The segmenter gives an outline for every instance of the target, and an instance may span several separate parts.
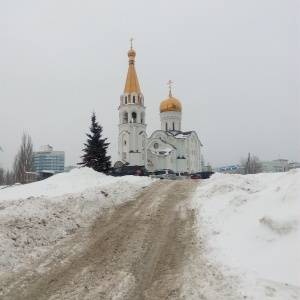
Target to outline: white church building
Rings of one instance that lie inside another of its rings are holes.
[[[201,158],[201,149],[202,145],[195,131],[183,131],[181,122],[182,118],[182,106],[179,100],[172,96],[171,87],[171,81],[169,81],[169,97],[160,103],[160,113],[161,129],[154,132],[148,137],[146,131],[146,109],[144,105],[144,97],[141,92],[135,68],[135,59],[136,53],[132,48],[128,51],[129,65],[124,91],[120,98],[119,115],[118,164],[124,164],[145,166],[148,171],[153,171],[159,169],[173,169],[175,172],[180,171],[192,173],[202,171]]]

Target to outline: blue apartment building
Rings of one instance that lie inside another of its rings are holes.
[[[45,146],[41,146],[39,147],[39,151],[34,152],[34,160],[35,172],[42,176],[43,173],[51,173],[55,174],[64,172],[65,166],[65,152],[63,151],[53,151],[53,147],[49,146],[51,145],[47,145]]]

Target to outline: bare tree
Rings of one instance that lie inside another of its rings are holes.
[[[4,184],[7,185],[11,185],[15,183],[15,177],[13,171],[11,171],[7,170],[5,173],[4,180]]]
[[[13,170],[15,177],[16,181],[22,183],[24,183],[25,179],[24,181],[25,172],[30,172],[34,171],[34,157],[33,146],[31,138],[28,134],[24,132],[22,136],[21,144],[18,152],[14,159]]]
[[[0,185],[3,185],[4,183],[4,172],[3,168],[0,167]]]
[[[263,165],[257,156],[251,156],[250,158],[250,152],[247,158],[241,158],[240,165],[245,170],[245,174],[254,174],[259,173],[263,171]]]

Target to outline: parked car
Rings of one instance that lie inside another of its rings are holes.
[[[148,172],[148,176],[151,178],[156,178],[155,174],[153,173],[155,172]]]
[[[201,175],[198,173],[193,173],[195,174],[191,174],[190,177],[192,179],[202,179]]]
[[[141,176],[148,176],[148,172],[146,168],[144,166],[140,166],[134,165],[135,166],[129,165],[123,165],[125,166],[120,166],[122,167],[112,169],[108,174],[114,176],[124,176],[128,175]]]
[[[175,173],[177,177],[177,179],[181,179],[180,180],[184,179],[188,179],[190,178],[190,174],[187,172],[175,172]]]
[[[209,171],[205,171],[203,172],[199,172],[195,173],[200,175],[202,179],[207,179],[211,177],[214,173],[215,172]]]
[[[177,177],[174,171],[170,169],[161,169],[159,170],[155,170],[154,173],[156,178],[163,179],[169,179],[176,180],[177,178]]]

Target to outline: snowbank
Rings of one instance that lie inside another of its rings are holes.
[[[0,190],[0,273],[13,268],[18,267],[30,257],[39,256],[61,239],[74,233],[78,228],[85,227],[103,211],[130,199],[139,190],[153,182],[152,178],[131,176],[117,177],[107,176],[88,168],[73,169],[68,173],[58,174],[43,181],[21,186],[7,188]]]
[[[296,299],[300,289],[300,236],[299,232],[300,214],[300,170],[293,170],[287,173],[247,175],[234,175],[214,174],[210,179],[199,181],[200,184],[192,200],[192,205],[196,213],[198,234],[201,242],[206,241],[209,248],[199,253],[199,258],[195,257],[193,267],[199,266],[198,270],[203,269],[203,263],[207,262],[207,269],[211,270],[209,277],[228,275],[228,285],[234,277],[235,282],[239,282],[239,294],[242,298],[253,299]],[[117,178],[101,174],[87,168],[73,170],[69,173],[59,174],[43,181],[22,186],[6,188],[0,191],[0,273],[9,270],[13,270],[46,252],[80,228],[85,227],[101,213],[114,206],[130,199],[135,193],[155,180],[147,177],[126,176]],[[215,289],[211,286],[207,286],[205,291],[201,290],[205,295],[217,294],[222,285]],[[213,300],[216,296],[207,298]]]
[[[292,170],[286,173],[247,175],[235,175],[215,174],[208,180],[203,180],[194,197],[192,203],[193,207],[197,210],[198,234],[207,240],[211,249],[208,258],[212,262],[224,265],[254,280],[262,279],[280,283],[300,286],[300,233],[299,229],[300,217],[300,170]]]

